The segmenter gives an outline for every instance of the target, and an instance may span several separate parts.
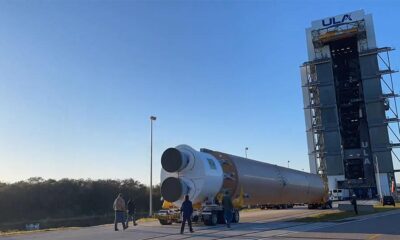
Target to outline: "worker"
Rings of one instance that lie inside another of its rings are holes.
[[[118,227],[118,223],[121,222],[123,227],[123,231],[124,230],[128,227],[125,224],[125,216],[126,208],[125,201],[123,198],[122,193],[119,193],[113,204],[113,208],[115,212],[115,216],[114,225],[115,231],[119,231]]]
[[[368,198],[371,199],[372,199],[372,190],[370,187],[368,190]]]
[[[193,208],[192,203],[189,199],[189,195],[185,195],[185,199],[181,206],[182,220],[181,229],[180,233],[183,234],[185,226],[186,221],[188,222],[189,228],[191,233],[195,232],[193,231],[191,217],[193,212]]]
[[[136,207],[135,202],[131,199],[129,199],[127,203],[127,212],[126,227],[130,226],[129,225],[129,222],[132,218],[133,225],[135,226],[137,225],[135,217],[135,213]]]
[[[355,214],[358,215],[357,202],[357,198],[355,194],[353,194],[351,199],[351,203],[353,206]]]
[[[219,195],[215,196],[214,200],[214,204],[219,205],[220,203],[219,198],[218,200],[218,196]]]
[[[327,208],[328,206],[331,210],[332,209],[332,205],[333,197],[331,192],[329,192],[329,197],[327,201]]]
[[[225,192],[224,196],[222,200],[222,205],[224,212],[224,216],[227,227],[229,228],[231,227],[230,224],[232,219],[232,215],[233,205],[231,198],[229,194],[229,192]]]

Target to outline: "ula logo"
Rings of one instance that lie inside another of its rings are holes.
[[[346,20],[351,21],[352,21],[351,15],[349,14],[345,14],[341,19],[337,19],[334,17],[329,18],[329,20],[328,21],[324,21],[327,19],[322,20],[322,24],[323,26],[327,26],[339,24],[345,22]]]
[[[361,146],[363,150],[364,160],[364,165],[371,164],[370,160],[369,159],[369,155],[367,151],[368,145],[369,145],[367,141],[363,142],[361,142]]]

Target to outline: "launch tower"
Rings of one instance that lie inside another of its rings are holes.
[[[302,84],[310,169],[312,173],[320,173],[327,177],[329,189],[348,189],[350,193],[355,193],[359,197],[370,198],[378,195],[383,196],[392,194],[392,184],[395,184],[392,157],[398,158],[392,150],[400,146],[399,129],[399,121],[396,103],[398,95],[394,92],[392,77],[393,71],[390,64],[389,53],[393,49],[389,47],[378,48],[376,44],[372,15],[361,10],[312,22],[311,27],[306,29],[308,56],[309,61],[304,63],[301,69]],[[395,144],[389,140],[394,138]]]

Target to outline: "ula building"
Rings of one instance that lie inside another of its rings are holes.
[[[399,146],[399,121],[396,102],[398,95],[394,92],[392,77],[393,71],[390,64],[389,53],[393,49],[389,47],[378,47],[376,42],[372,15],[362,10],[313,21],[310,28],[306,29],[308,60],[301,67],[301,75],[304,105],[309,161],[311,172],[322,174],[328,183],[329,191],[343,189],[362,198],[372,198],[377,195],[382,196],[394,194],[395,184],[393,158],[397,158],[393,149]]]

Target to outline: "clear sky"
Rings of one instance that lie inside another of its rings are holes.
[[[360,9],[373,14],[378,45],[400,48],[399,27],[400,2],[396,1],[121,1],[82,0],[54,1],[2,1],[0,3],[0,181],[12,182],[34,176],[49,178],[134,178],[147,184],[149,180],[150,136],[150,115],[155,114],[158,118],[154,125],[154,182],[158,184],[161,154],[166,148],[184,143],[197,149],[203,147],[244,156],[244,147],[249,147],[249,158],[285,166],[290,159],[290,167],[309,171],[308,162],[299,67],[307,58],[305,29],[314,20]],[[400,66],[400,52],[392,53],[392,63],[397,70]],[[400,91],[400,84],[397,80],[396,85]]]

